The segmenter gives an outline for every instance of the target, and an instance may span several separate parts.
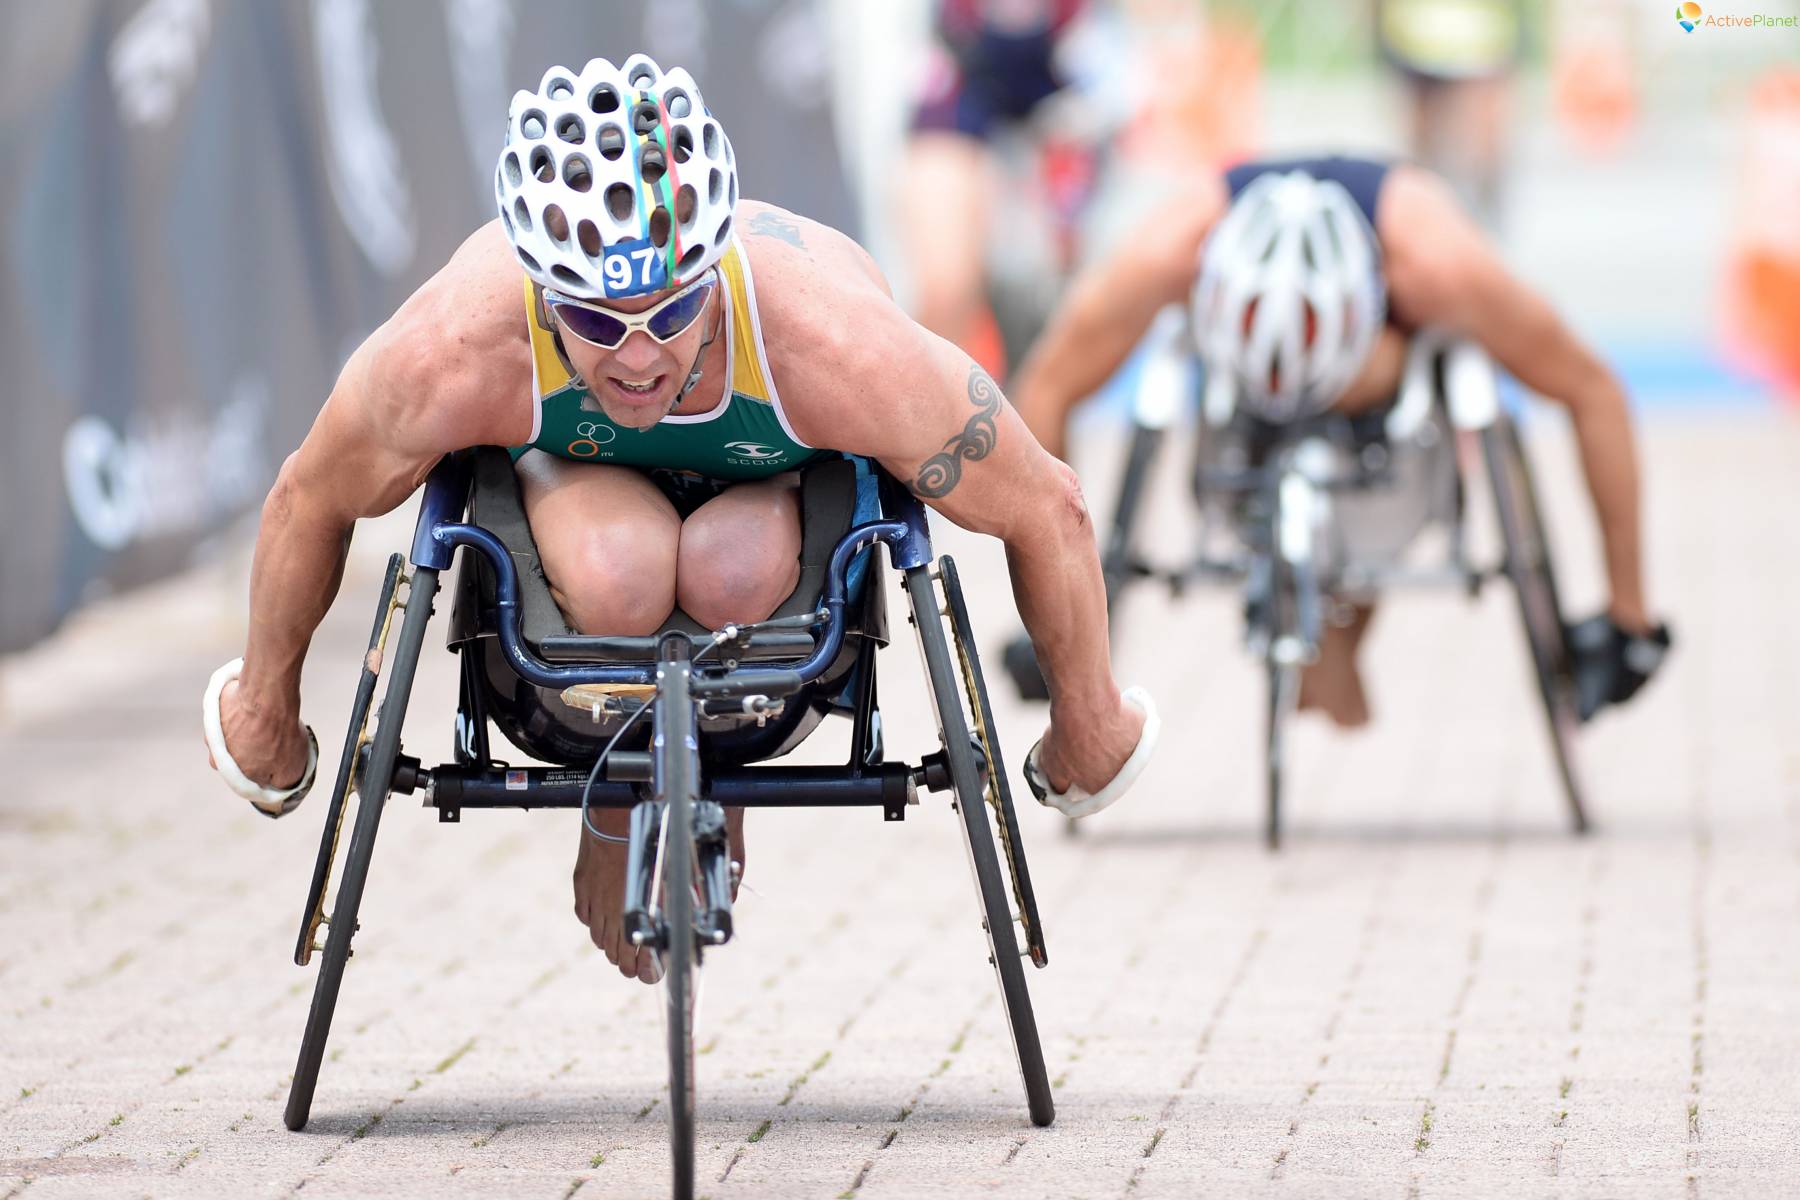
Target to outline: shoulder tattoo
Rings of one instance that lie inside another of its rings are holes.
[[[981,461],[991,453],[997,440],[997,419],[1005,399],[990,376],[977,365],[969,373],[967,388],[969,402],[978,408],[959,433],[948,440],[941,451],[926,460],[909,487],[918,497],[936,500],[948,495],[960,482],[963,462]]]
[[[777,238],[803,251],[807,248],[802,238],[799,226],[793,221],[776,213],[768,211],[760,211],[750,218],[745,227],[750,233]]]

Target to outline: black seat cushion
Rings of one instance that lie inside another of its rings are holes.
[[[520,750],[545,761],[572,764],[590,762],[618,726],[609,719],[597,723],[563,703],[557,690],[536,687],[518,678],[500,651],[496,634],[495,577],[484,556],[465,549],[457,578],[449,644],[473,659],[481,709]],[[511,456],[501,448],[485,447],[473,452],[469,521],[493,533],[511,554],[519,584],[522,634],[534,652],[549,660],[646,662],[654,658],[655,637],[580,636],[574,632],[552,596],[524,510]],[[711,755],[720,761],[749,762],[784,754],[841,701],[863,641],[886,642],[884,589],[873,581],[852,597],[845,645],[821,677],[790,702],[788,714],[763,728],[745,725],[746,719],[707,719],[700,730]],[[857,515],[857,464],[839,459],[804,468],[801,483],[802,543],[799,581],[775,616],[802,614],[819,604],[832,552]],[[789,660],[810,654],[810,636],[803,631],[783,631],[768,654]],[[700,638],[708,632],[678,609],[663,626]]]
[[[653,656],[655,637],[582,637],[574,644],[556,645],[560,639],[578,637],[553,598],[525,512],[512,459],[504,449],[484,446],[475,452],[469,519],[498,537],[511,554],[519,578],[522,634],[535,651],[553,660],[586,659],[642,661]],[[816,605],[822,594],[831,554],[853,519],[856,503],[855,466],[840,458],[804,469],[801,482],[802,542],[799,579],[774,616],[797,615]],[[660,631],[679,630],[697,638],[710,632],[677,607]],[[480,569],[482,607],[492,606],[494,583],[484,561]]]

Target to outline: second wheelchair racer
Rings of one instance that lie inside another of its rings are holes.
[[[1668,628],[1650,618],[1642,578],[1637,452],[1627,398],[1620,381],[1539,294],[1516,277],[1441,179],[1417,166],[1346,157],[1253,161],[1202,181],[1149,216],[1125,247],[1078,278],[1010,387],[1022,417],[1048,450],[1066,458],[1067,414],[1115,373],[1167,304],[1189,303],[1196,346],[1214,387],[1228,380],[1241,410],[1275,423],[1331,411],[1354,415],[1390,404],[1398,389],[1409,336],[1426,325],[1471,339],[1523,384],[1569,410],[1602,538],[1610,599],[1605,612],[1571,631],[1580,673],[1604,676],[1590,692],[1606,704],[1626,701],[1649,679],[1669,646]],[[1318,662],[1304,672],[1300,701],[1346,727],[1365,725],[1370,714],[1354,656],[1373,610],[1361,606],[1347,626],[1327,626]]]

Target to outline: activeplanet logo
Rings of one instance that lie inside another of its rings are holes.
[[[1676,8],[1676,18],[1678,23],[1686,32],[1691,33],[1701,26],[1724,28],[1772,29],[1777,28],[1795,29],[1800,27],[1800,16],[1781,16],[1765,14],[1712,16],[1704,14],[1701,5],[1687,0]]]

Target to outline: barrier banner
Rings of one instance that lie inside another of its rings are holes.
[[[492,213],[492,175],[513,90],[534,87],[548,66],[643,52],[692,71],[736,146],[743,192],[857,233],[831,119],[825,0],[301,0],[275,5],[207,0],[64,0],[8,6],[0,52],[0,487],[0,652],[30,644],[86,599],[162,577],[193,562],[223,530],[260,504],[280,463],[306,433],[346,355]]]

